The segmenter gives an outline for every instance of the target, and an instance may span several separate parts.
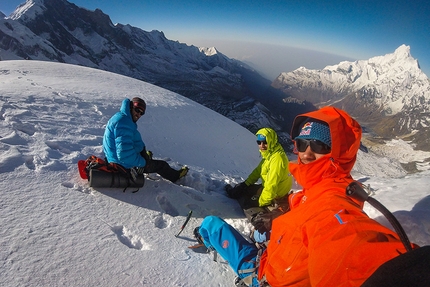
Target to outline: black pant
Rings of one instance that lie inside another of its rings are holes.
[[[144,167],[144,172],[147,173],[156,173],[163,177],[164,178],[172,182],[176,182],[179,179],[180,173],[179,171],[172,168],[170,166],[166,161],[160,160],[155,160],[153,159],[146,163],[148,164]]]

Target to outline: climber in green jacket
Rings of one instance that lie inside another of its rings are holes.
[[[227,185],[225,188],[229,197],[237,199],[244,210],[252,207],[264,207],[272,205],[277,199],[281,199],[290,192],[292,184],[293,178],[289,171],[289,161],[283,148],[278,141],[278,137],[275,131],[270,128],[261,128],[256,134],[257,138],[257,142],[262,159],[257,167],[255,168],[244,182],[238,184],[234,187]],[[261,178],[261,185],[255,183]]]

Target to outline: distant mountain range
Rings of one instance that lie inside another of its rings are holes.
[[[98,9],[90,11],[63,0],[28,0],[9,16],[0,20],[0,60],[22,59],[52,61],[75,64],[105,70],[145,81],[178,93],[210,108],[236,121],[253,132],[264,126],[270,126],[280,131],[289,131],[292,120],[300,112],[315,109],[310,103],[294,101],[289,103],[284,101],[285,95],[271,86],[271,82],[244,63],[227,57],[213,48],[199,48],[166,39],[163,33],[158,31],[147,32],[129,25],[113,24],[108,16]],[[286,134],[283,138],[289,138]]]
[[[391,54],[353,62],[342,62],[338,65],[328,66],[321,70],[309,70],[303,67],[287,73],[281,73],[271,86],[283,91],[287,95],[312,102],[315,106],[333,105],[346,110],[377,136],[393,138],[398,137],[411,141],[418,149],[430,151],[430,80],[421,70],[417,60],[410,55],[410,46],[402,45]]]
[[[284,147],[290,148],[289,134],[292,121],[296,115],[324,105],[333,105],[347,110],[375,137],[401,137],[412,142],[419,149],[430,150],[430,120],[429,116],[430,96],[429,78],[420,70],[417,60],[411,57],[408,46],[402,45],[392,54],[354,62],[345,62],[319,70],[309,70],[303,67],[291,72],[281,74],[272,83],[246,64],[237,60],[229,58],[213,48],[200,48],[169,40],[159,31],[147,32],[129,25],[113,24],[108,16],[98,9],[91,11],[77,6],[64,0],[28,0],[8,16],[0,15],[0,60],[24,59],[62,62],[100,69],[139,79],[176,92],[226,116],[253,132],[263,126],[271,126],[277,130]]]

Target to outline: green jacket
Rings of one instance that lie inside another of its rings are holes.
[[[279,144],[276,132],[270,128],[262,128],[255,134],[262,134],[266,136],[266,140],[269,148],[265,151],[260,151],[262,159],[258,166],[255,168],[245,181],[248,186],[255,183],[261,178],[263,189],[259,199],[259,206],[266,206],[271,204],[272,200],[280,198],[288,194],[291,188],[293,178],[288,168],[289,162],[285,152],[281,145]]]

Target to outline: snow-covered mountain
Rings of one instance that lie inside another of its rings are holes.
[[[244,63],[227,57],[214,48],[200,48],[169,40],[159,31],[148,32],[129,25],[113,24],[109,16],[98,9],[90,11],[63,0],[27,0],[10,15],[0,21],[0,60],[25,59],[61,62],[85,66],[113,72],[145,81],[178,93],[202,104],[232,119],[240,119],[241,124],[252,131],[256,131],[262,125],[289,132],[291,122],[295,114],[315,108],[308,103],[285,103],[283,94],[271,86],[271,82],[265,79]]]
[[[249,236],[250,226],[237,201],[227,197],[223,188],[224,184],[241,182],[260,161],[259,154],[254,135],[238,124],[180,95],[141,81],[105,71],[61,63],[22,60],[18,61],[0,61],[0,188],[1,192],[0,217],[0,251],[1,265],[0,286],[44,287],[49,286],[96,286],[207,287],[234,286],[234,273],[219,255],[216,263],[212,255],[193,252],[187,247],[194,244],[193,230],[207,215],[218,215],[234,226],[245,236]],[[111,116],[119,110],[126,89],[128,97],[143,94],[148,105],[147,112],[137,123],[143,139],[156,158],[164,159],[175,169],[186,163],[190,169],[188,175],[175,185],[155,174],[148,175],[145,186],[136,193],[120,188],[89,188],[88,181],[79,178],[76,161],[87,158],[91,154],[102,156],[102,138],[105,124]],[[393,141],[383,157],[359,151],[352,177],[371,187],[372,195],[391,211],[403,226],[411,241],[421,245],[430,245],[430,197],[427,190],[430,182],[430,165],[423,166],[423,171],[412,175],[406,175],[397,160],[422,159],[430,155],[410,152],[409,147],[400,141]],[[378,211],[366,203],[364,210],[369,216],[390,227]],[[191,209],[194,215],[179,237],[175,237]]]
[[[309,70],[303,67],[287,73],[281,73],[277,79],[271,85],[291,96],[304,100],[308,100],[317,106],[330,105],[341,107],[363,122],[369,128],[378,135],[389,137],[399,136],[408,138],[413,141],[418,149],[430,150],[430,83],[429,79],[421,70],[417,60],[411,56],[409,46],[401,45],[394,53],[354,62],[342,62],[338,65],[328,66],[321,70]]]

